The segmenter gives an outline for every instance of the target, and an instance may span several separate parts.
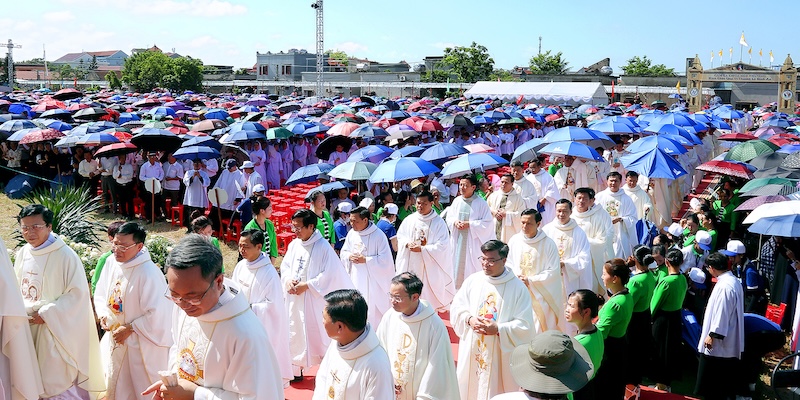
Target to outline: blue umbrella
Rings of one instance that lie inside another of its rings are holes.
[[[639,153],[648,151],[653,149],[658,148],[671,155],[674,154],[683,154],[688,152],[681,143],[674,140],[670,136],[675,137],[672,135],[653,135],[638,139],[629,145],[626,150],[631,153]]]
[[[478,125],[491,124],[495,123],[495,120],[489,117],[484,116],[480,115],[482,116],[477,116],[473,117],[470,119],[473,123],[474,125]]]
[[[795,152],[800,151],[800,144],[786,144],[776,151],[776,153],[786,153],[790,154]]]
[[[519,161],[523,163],[534,159],[538,157],[537,151],[546,146],[546,144],[542,142],[542,138],[534,138],[524,143],[515,149],[512,157],[512,161]]]
[[[98,146],[115,143],[119,143],[121,141],[112,134],[98,132],[88,134],[81,137],[75,144],[82,145],[89,145]]]
[[[387,160],[378,166],[369,179],[371,183],[387,183],[423,177],[441,170],[429,162],[417,157],[404,157],[396,159]]]
[[[476,111],[485,112],[491,110],[493,108],[491,104],[483,103],[484,104],[479,104],[475,109]]]
[[[134,113],[130,113],[126,112],[127,113],[121,113],[119,119],[119,123],[122,124],[128,122],[141,120],[141,118],[138,114]]]
[[[52,121],[47,123],[47,127],[50,128],[55,129],[62,132],[67,131],[73,129],[72,125],[66,123],[59,120],[54,120]]]
[[[261,111],[258,108],[258,107],[251,105],[245,105],[241,107],[238,110],[239,114],[240,113],[259,112]]]
[[[223,145],[214,138],[210,136],[197,136],[190,139],[182,143],[181,147],[200,146],[210,147],[215,149],[221,151]]]
[[[683,127],[673,124],[664,124],[654,123],[647,126],[642,132],[650,132],[660,134],[669,134],[682,136],[694,144],[702,144],[702,141],[694,134],[689,132]]]
[[[419,157],[430,162],[435,163],[455,157],[463,154],[467,154],[468,152],[464,147],[453,143],[437,143],[426,149]]]
[[[175,117],[177,115],[175,110],[170,107],[159,106],[153,108],[145,113],[154,117],[160,117],[171,116]]]
[[[315,192],[319,191],[323,193],[327,193],[332,191],[336,191],[343,188],[348,189],[355,187],[350,183],[346,181],[338,180],[339,181],[330,182],[316,187],[309,190],[306,195],[304,199],[309,199],[311,195]]]
[[[318,180],[318,175],[331,171],[334,167],[333,165],[326,163],[318,163],[316,164],[312,164],[296,169],[284,184],[288,186],[301,183],[306,183]]]
[[[204,115],[205,120],[206,119],[213,119],[226,120],[229,116],[229,115],[225,110],[217,108],[214,109],[211,109],[207,111]]]
[[[225,134],[221,139],[220,137],[220,143],[229,144],[242,141],[255,140],[259,139],[264,141],[266,138],[265,134],[254,130],[238,130],[238,131]]]
[[[564,141],[560,142],[549,143],[538,151],[538,153],[547,154],[567,155],[579,158],[603,162],[605,162],[601,155],[594,149],[585,144],[577,142]]]
[[[800,215],[796,214],[792,215],[760,218],[748,228],[748,231],[755,233],[766,235],[771,235],[785,237],[796,237],[800,236]]]
[[[766,121],[762,122],[761,127],[769,126],[773,126],[786,128],[794,126],[794,124],[785,119],[779,118],[768,118]]]
[[[210,159],[215,159],[220,157],[220,152],[212,147],[202,146],[190,146],[188,147],[183,147],[175,151],[173,155],[176,159],[183,160],[192,160],[199,159],[203,160]]]
[[[9,141],[14,141],[18,142],[26,135],[30,132],[40,129],[41,128],[36,127],[34,128],[26,128],[18,130],[11,134],[6,140]]]
[[[495,110],[491,110],[484,113],[482,116],[490,118],[493,120],[498,121],[504,119],[510,119],[511,117],[509,114],[502,111]]]
[[[605,118],[590,125],[590,129],[609,134],[638,134],[641,132],[641,128],[630,120],[624,118],[620,119],[616,119],[619,117],[611,117],[609,118]]]
[[[615,143],[604,133],[593,129],[582,128],[574,126],[568,126],[566,127],[556,129],[548,133],[543,140],[544,143],[550,143],[566,141],[577,141],[584,142],[592,147],[606,147]]]
[[[364,180],[368,179],[377,167],[377,165],[371,162],[359,161],[347,161],[337,166],[327,173],[331,177],[350,181],[359,180]]]
[[[407,146],[393,152],[388,158],[393,159],[397,159],[405,157],[417,157],[422,154],[425,150],[425,148],[418,146]]]
[[[536,113],[540,115],[555,115],[559,113],[558,111],[552,108],[546,107],[542,107],[544,108],[539,108],[535,110],[535,114]]]
[[[483,171],[494,168],[499,166],[508,164],[508,161],[497,155],[490,153],[474,153],[463,155],[445,164],[441,172],[441,178],[446,179],[460,177],[476,169]]]
[[[20,114],[24,111],[28,112],[30,114],[32,108],[30,105],[23,103],[13,103],[9,105],[8,109],[9,113],[16,114]]]
[[[233,123],[228,126],[230,134],[231,133],[241,130],[246,130],[264,132],[267,130],[265,126],[259,123],[248,121],[238,121]]]
[[[369,145],[355,151],[348,157],[347,161],[352,162],[367,161],[373,163],[379,163],[391,155],[394,151],[392,148],[381,145]]]
[[[326,125],[318,123],[314,123],[314,126],[311,127],[305,130],[303,134],[305,136],[313,136],[320,133],[324,133],[330,129],[330,127]]]
[[[301,135],[305,133],[306,130],[315,126],[315,124],[310,122],[304,121],[299,122],[295,122],[290,124],[286,126],[286,130],[287,129],[297,135]]]
[[[373,126],[367,123],[362,125],[350,133],[349,138],[383,138],[389,136],[389,133],[385,130],[379,127]]]
[[[720,118],[725,119],[738,119],[744,117],[745,114],[742,112],[737,110],[726,108],[725,108],[718,112],[716,110],[713,114]]]
[[[645,152],[621,156],[620,161],[625,168],[636,172],[649,178],[659,178],[674,179],[687,174],[678,161],[658,148],[656,148]]]
[[[6,122],[5,122],[0,125],[0,136],[8,136],[17,131],[21,129],[36,128],[37,126],[32,122],[28,120],[11,120]]]
[[[63,109],[53,109],[43,112],[40,116],[43,118],[51,118],[55,117],[56,118],[60,118],[71,119],[71,117],[72,113],[67,110]]]
[[[409,118],[411,115],[408,113],[402,110],[391,110],[393,111],[388,111],[383,114],[382,117],[383,118],[387,119],[391,118],[395,119],[399,121],[403,119]]]

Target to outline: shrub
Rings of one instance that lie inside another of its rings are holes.
[[[165,237],[156,235],[151,235],[146,239],[145,244],[150,254],[152,260],[159,268],[164,269],[166,258],[171,251],[174,243]]]
[[[35,190],[25,198],[30,203],[43,205],[54,213],[54,219],[52,225],[52,231],[66,241],[83,244],[90,248],[95,249],[100,247],[101,240],[97,233],[107,230],[103,224],[90,219],[90,215],[101,208],[100,198],[90,194],[90,190],[85,187],[75,187],[65,185],[56,190],[42,189]],[[21,233],[17,229],[15,236],[19,245],[25,245]]]

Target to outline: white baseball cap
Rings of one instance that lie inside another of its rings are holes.
[[[399,209],[397,205],[393,203],[388,203],[390,204],[386,204],[384,208],[385,208],[386,212],[391,215],[397,215],[399,210]]]
[[[347,202],[342,202],[337,205],[337,210],[342,213],[347,213],[349,214],[352,210],[352,204],[351,204]]]
[[[363,207],[369,209],[369,208],[374,202],[373,198],[365,197],[359,204],[360,207]]]
[[[253,188],[253,192],[264,192],[266,191],[264,185],[262,184],[256,184]]]
[[[683,228],[679,225],[681,224],[673,222],[670,226],[664,228],[664,230],[672,235],[677,237],[682,235],[683,233]]]
[[[719,252],[724,255],[732,257],[737,255],[746,254],[746,249],[744,245],[741,241],[734,240],[729,241],[725,250],[720,250]]]
[[[706,250],[711,250],[711,244],[712,240],[711,236],[708,232],[700,230],[695,235],[695,240],[701,249]]]

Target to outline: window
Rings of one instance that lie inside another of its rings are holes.
[[[269,75],[269,66],[267,65],[260,65],[259,68],[259,75]]]
[[[292,73],[292,66],[290,65],[283,65],[282,68],[282,75],[291,75]]]

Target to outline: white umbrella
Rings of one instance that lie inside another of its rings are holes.
[[[771,203],[763,204],[754,209],[744,220],[742,224],[750,224],[754,223],[760,219],[765,218],[781,216],[786,216],[800,214],[800,200],[792,200],[781,202],[777,206]]]

